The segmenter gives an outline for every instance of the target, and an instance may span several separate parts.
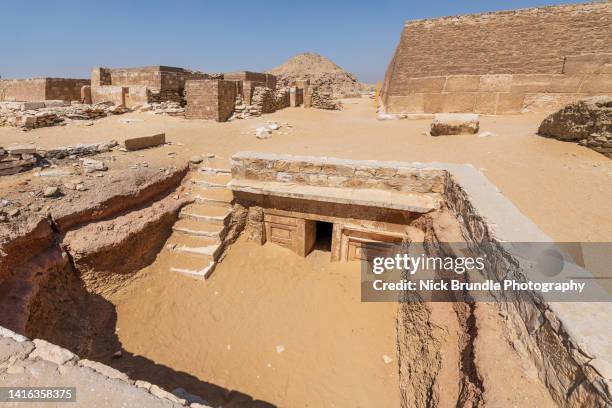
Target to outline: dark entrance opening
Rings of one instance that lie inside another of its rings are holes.
[[[331,252],[332,238],[333,224],[329,222],[316,221],[316,232],[315,249],[324,251]]]

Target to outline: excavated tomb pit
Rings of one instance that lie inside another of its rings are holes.
[[[25,336],[43,339],[74,352],[77,356],[108,365],[128,375],[121,379],[138,391],[185,405],[199,403],[214,406],[470,406],[606,406],[610,401],[610,378],[592,361],[608,361],[595,339],[580,331],[606,310],[561,308],[531,296],[514,302],[511,293],[497,303],[474,302],[468,293],[452,302],[361,303],[359,265],[377,245],[420,243],[436,255],[444,242],[486,243],[493,278],[508,268],[521,275],[520,265],[498,243],[504,241],[550,241],[472,166],[365,161],[241,152],[229,159],[211,158],[198,167],[182,167],[163,175],[139,174],[80,204],[53,208],[49,218],[32,220],[11,231],[3,242],[0,263],[0,326]],[[155,391],[150,382],[176,394]],[[7,381],[12,378],[5,367],[0,373]],[[101,374],[100,383],[110,380]]]

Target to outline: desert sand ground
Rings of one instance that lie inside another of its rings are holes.
[[[367,304],[359,301],[359,263],[330,263],[328,252],[317,251],[302,259],[285,249],[269,244],[262,246],[240,239],[207,282],[169,271],[168,251],[161,252],[154,264],[139,272],[134,282],[112,296],[115,312],[89,358],[112,365],[134,378],[147,380],[170,390],[179,386],[206,397],[212,403],[239,402],[241,392],[261,401],[280,406],[344,406],[353,402],[366,406],[400,406],[399,381],[396,353],[396,303]],[[62,127],[44,128],[25,133],[11,128],[0,128],[0,145],[31,142],[42,148],[106,141],[163,132],[171,145],[134,152],[113,151],[100,155],[112,170],[132,171],[129,166],[146,164],[152,167],[183,163],[194,154],[212,153],[224,159],[241,150],[362,159],[432,162],[469,163],[480,169],[528,216],[556,241],[609,241],[612,237],[612,215],[607,204],[612,200],[612,162],[605,157],[574,144],[547,139],[534,135],[543,115],[481,117],[481,131],[493,132],[492,136],[461,135],[435,138],[422,134],[429,129],[429,120],[377,121],[372,101],[368,99],[346,100],[343,112],[333,112],[299,108],[283,110],[260,118],[222,123],[136,113],[105,118],[87,126],[75,123]],[[509,405],[541,398],[541,406],[549,405],[548,395],[536,384],[532,393],[513,393],[506,398]],[[21,179],[29,179],[31,185],[43,182],[29,172],[0,181],[0,197],[15,188]],[[268,139],[256,140],[253,130],[270,119],[284,125]],[[124,357],[113,360],[110,355],[122,348]],[[520,381],[537,384],[533,378],[527,376]],[[130,117],[138,121],[127,124],[119,122]]]
[[[297,108],[289,108],[259,118],[222,123],[137,113],[110,117],[94,122],[93,126],[69,125],[62,127],[43,128],[25,133],[13,128],[0,128],[0,145],[6,146],[12,143],[31,142],[42,148],[81,143],[88,143],[144,135],[154,132],[165,132],[168,140],[179,144],[132,153],[112,152],[104,156],[115,156],[116,160],[108,163],[110,168],[120,168],[145,161],[150,165],[178,163],[195,154],[209,152],[228,158],[237,151],[246,150],[293,154],[330,156],[343,158],[431,162],[469,163],[482,170],[489,179],[547,234],[557,241],[612,241],[612,216],[608,203],[612,202],[612,161],[599,154],[575,144],[539,137],[535,133],[543,115],[481,117],[481,131],[492,131],[495,136],[485,137],[466,135],[434,138],[422,134],[428,130],[430,120],[377,121],[372,100],[363,98],[344,100],[344,110],[339,112]],[[254,129],[267,120],[291,123],[291,128],[284,127],[266,141],[254,138]],[[127,118],[139,119],[144,121],[122,125],[118,120]],[[0,192],[11,187],[6,181],[0,181]]]
[[[330,253],[316,250],[306,258],[300,258],[287,249],[272,244],[260,245],[240,239],[207,282],[170,271],[165,252],[160,254],[154,264],[140,272],[137,280],[113,298],[117,311],[116,338],[127,353],[119,360],[108,359],[117,343],[110,341],[100,343],[98,359],[130,374],[132,378],[145,379],[171,390],[180,386],[216,405],[236,398],[225,394],[231,389],[276,406],[340,407],[355,404],[363,407],[384,406],[400,406],[395,320],[397,313],[397,303],[360,303],[360,263],[329,263]]]

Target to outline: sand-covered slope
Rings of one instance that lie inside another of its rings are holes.
[[[289,86],[293,84],[296,79],[310,79],[310,82],[324,92],[331,92],[337,96],[357,96],[362,91],[362,85],[354,75],[344,70],[329,59],[318,54],[309,52],[297,55],[289,59],[283,64],[272,69],[267,72],[277,76],[280,85]]]

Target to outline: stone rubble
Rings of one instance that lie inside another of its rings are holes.
[[[63,146],[46,150],[47,151],[39,151],[40,156],[47,159],[55,159],[74,158],[108,152],[114,147],[118,145],[118,141],[111,140],[111,141],[88,144],[78,144],[74,146]]]
[[[74,121],[94,120],[111,115],[124,113],[130,110],[122,106],[117,106],[107,103],[102,103],[93,105],[77,103],[73,104],[69,104],[46,103],[51,101],[45,101],[44,103],[26,102],[0,102],[0,126],[9,126],[18,127],[26,130],[70,123]]]
[[[17,145],[4,148],[0,147],[0,176],[7,175],[12,175],[31,168],[39,161],[36,154],[36,148],[32,145],[27,145]]]
[[[147,112],[151,114],[156,114],[174,116],[183,116],[185,112],[185,108],[179,103],[174,101],[163,101],[165,102],[151,103],[145,104],[135,110],[139,112]]]
[[[544,119],[538,130],[539,135],[560,140],[577,142],[581,145],[596,151],[612,159],[612,96],[600,96],[586,99],[569,105]]]
[[[255,134],[256,138],[261,139],[267,139],[271,137],[273,133],[279,130],[283,126],[274,121],[267,121],[264,125],[258,126],[255,130]],[[285,126],[289,128],[292,127],[286,123]]]
[[[333,110],[342,110],[342,103],[333,96],[331,92],[327,92],[317,88],[314,88],[312,96],[312,107],[320,109]]]
[[[290,97],[289,88],[280,88],[275,91],[270,88],[261,86],[255,87],[253,92],[252,103],[248,106],[241,95],[237,95],[233,114],[229,120],[240,119],[247,119],[251,117],[258,117],[265,113],[272,113],[278,110],[288,107],[290,103]]]

